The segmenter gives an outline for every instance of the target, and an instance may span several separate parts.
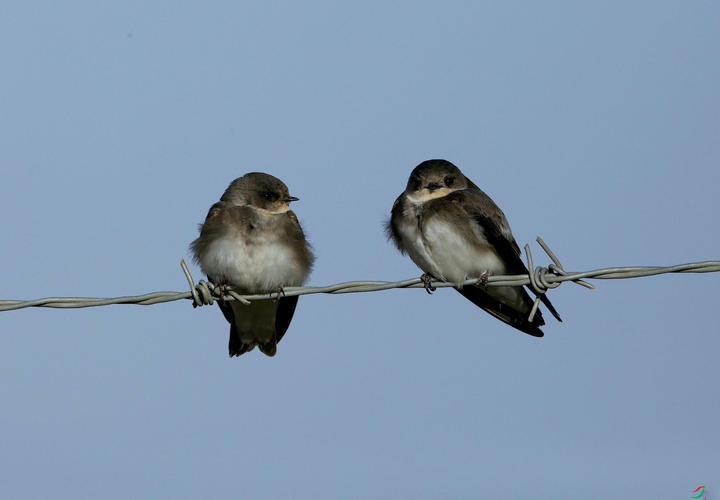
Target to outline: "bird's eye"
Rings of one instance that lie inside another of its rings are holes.
[[[447,187],[451,187],[454,183],[455,179],[453,176],[449,176],[449,175],[444,177],[444,182]]]
[[[269,191],[267,191],[262,193],[263,198],[267,200],[272,202],[277,201],[278,197],[280,196],[276,193]]]

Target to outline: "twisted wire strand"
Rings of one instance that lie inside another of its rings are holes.
[[[581,272],[566,272],[558,258],[541,238],[536,239],[553,263],[547,267],[535,266],[529,245],[524,246],[530,274],[516,275],[499,275],[465,280],[463,286],[476,285],[483,280],[482,286],[529,286],[538,294],[529,316],[530,322],[535,315],[542,295],[568,281],[590,289],[595,288],[584,279],[628,279],[675,273],[703,273],[720,272],[720,261],[707,261],[667,266],[610,267]],[[150,305],[190,299],[194,307],[213,304],[217,300],[237,300],[248,305],[251,301],[277,299],[279,293],[241,295],[227,287],[216,285],[202,280],[196,284],[184,259],[181,268],[189,284],[189,292],[161,291],[139,295],[104,298],[88,297],[52,297],[30,300],[0,300],[0,312],[36,307],[57,308],[85,308],[119,304]],[[420,277],[398,281],[352,281],[323,286],[287,287],[281,293],[285,296],[298,296],[303,295],[361,293],[408,288],[426,288]],[[430,286],[437,288],[454,287],[459,284],[433,281]]]

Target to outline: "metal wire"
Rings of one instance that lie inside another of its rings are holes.
[[[530,274],[518,275],[500,275],[466,280],[462,285],[469,286],[484,282],[480,286],[528,286],[541,295],[565,282],[570,281],[587,288],[595,288],[583,279],[624,279],[644,277],[673,273],[701,273],[720,272],[720,261],[708,261],[668,266],[611,267],[581,272],[566,272],[557,257],[541,238],[536,239],[553,263],[547,267],[535,266],[529,245],[524,246]],[[279,293],[241,295],[229,288],[202,281],[195,283],[189,269],[183,259],[181,266],[191,290],[183,292],[160,291],[140,295],[105,298],[77,297],[51,297],[32,300],[0,300],[0,312],[35,307],[60,308],[80,308],[104,306],[116,304],[149,305],[189,299],[193,301],[193,306],[211,305],[215,300],[238,300],[244,303],[260,300],[276,299]],[[294,296],[320,294],[362,293],[404,288],[426,288],[420,277],[399,281],[357,281],[340,283],[326,286],[288,287],[281,292],[285,296]],[[430,286],[438,288],[455,287],[459,284],[433,281]],[[536,312],[539,302],[539,297],[535,302],[530,313],[530,321]]]

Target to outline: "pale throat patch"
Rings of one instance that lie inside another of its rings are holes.
[[[262,208],[256,207],[252,207],[259,211],[271,214],[276,214],[274,215],[286,213],[290,210],[290,206],[288,202],[277,209],[275,210],[270,210]]]
[[[406,196],[409,201],[416,204],[423,203],[435,199],[439,198],[444,197],[456,190],[444,187],[431,192],[425,189],[421,190],[420,192],[414,193],[407,192]]]

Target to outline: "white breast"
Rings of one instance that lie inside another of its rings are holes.
[[[413,208],[407,210],[398,221],[396,226],[404,247],[410,257],[416,265],[425,272],[437,277],[443,279],[439,270],[426,247]]]
[[[209,276],[220,277],[236,287],[255,292],[269,292],[285,286],[300,286],[307,277],[306,271],[299,266],[296,258],[290,247],[277,239],[274,235],[270,234],[265,237],[255,237],[251,239],[241,238],[235,235],[229,235],[215,240],[201,257],[200,264],[203,271]]]
[[[398,228],[401,237],[411,259],[425,272],[445,281],[459,283],[469,278],[477,277],[485,271],[495,274],[504,272],[504,264],[492,249],[475,243],[487,244],[482,228],[475,226],[474,236],[477,242],[469,242],[464,235],[456,230],[453,225],[436,218],[424,219],[422,229],[418,224],[415,208],[411,206],[403,216]]]
[[[455,283],[459,283],[469,278],[477,277],[485,271],[498,275],[504,271],[504,265],[492,248],[488,246],[481,228],[477,228],[473,236],[479,240],[475,242],[467,241],[466,237],[454,229],[453,225],[436,219],[432,219],[423,226],[423,240],[429,254],[445,280]],[[479,242],[483,246],[477,246]]]

